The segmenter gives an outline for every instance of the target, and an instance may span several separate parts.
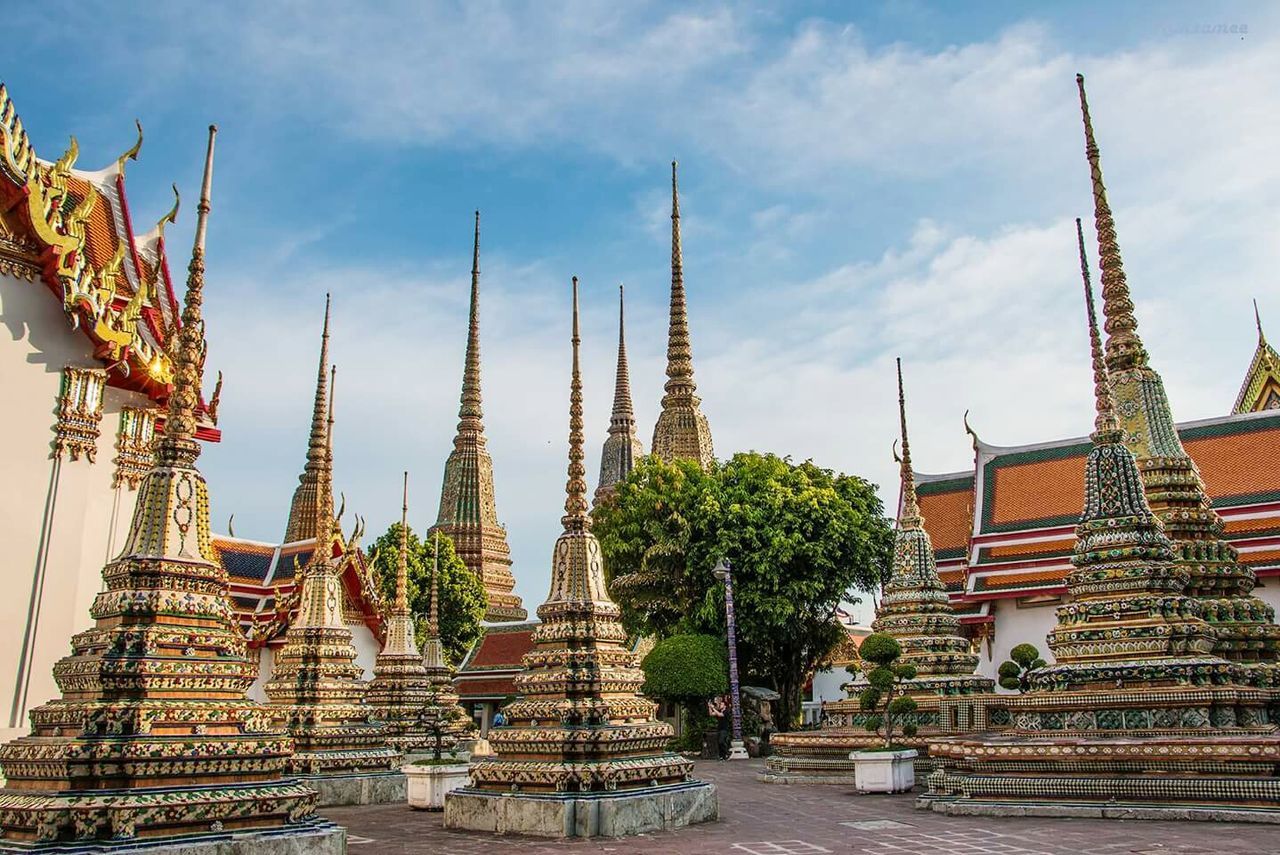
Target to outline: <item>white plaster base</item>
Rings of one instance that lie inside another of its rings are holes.
[[[260,831],[214,833],[181,839],[161,838],[153,840],[76,842],[62,841],[42,846],[0,842],[0,852],[25,853],[56,853],[68,855],[347,855],[347,829],[333,825],[325,819],[307,825]]]
[[[917,753],[914,749],[896,751],[853,751],[849,755],[855,766],[855,786],[859,793],[897,793],[910,791],[915,785],[914,764]]]
[[[450,828],[557,838],[588,837],[620,837],[673,829],[718,819],[718,800],[715,785],[704,782],[691,782],[637,791],[591,794],[576,793],[556,794],[498,794],[466,788],[453,791],[446,796],[444,826]]]
[[[405,801],[407,784],[405,775],[399,772],[377,772],[351,775],[298,775],[297,779],[318,792],[320,807],[396,803]]]
[[[407,800],[410,807],[415,809],[439,811],[444,809],[446,794],[467,785],[469,781],[469,766],[465,763],[447,765],[415,765],[407,764],[400,769],[407,776]]]

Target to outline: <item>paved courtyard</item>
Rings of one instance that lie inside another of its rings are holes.
[[[414,811],[400,805],[328,809],[324,814],[348,828],[351,855],[405,855],[410,852],[443,855],[508,852],[527,855],[605,852],[632,855],[919,855],[1133,855],[1201,855],[1205,853],[1280,853],[1280,826],[1189,822],[1153,822],[1076,819],[1016,819],[952,818],[913,809],[913,796],[861,796],[842,786],[789,786],[758,783],[754,777],[761,767],[759,760],[746,763],[699,762],[696,775],[717,784],[720,793],[721,821],[672,832],[618,840],[558,841],[445,831],[440,814]]]

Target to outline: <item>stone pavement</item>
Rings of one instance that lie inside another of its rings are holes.
[[[624,839],[554,841],[443,830],[441,814],[413,811],[400,804],[323,809],[321,813],[349,829],[349,855],[462,855],[499,853],[517,855],[585,855],[602,852],[624,855],[922,855],[1187,855],[1280,853],[1280,826],[1197,822],[1163,822],[1075,819],[1001,819],[950,817],[913,809],[914,795],[861,796],[839,785],[782,785],[759,783],[753,778],[763,764],[754,762],[698,762],[695,774],[719,787],[721,821],[671,832]]]

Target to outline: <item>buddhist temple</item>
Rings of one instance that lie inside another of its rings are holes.
[[[637,658],[627,647],[619,609],[606,590],[600,545],[590,530],[584,460],[583,399],[579,362],[578,281],[573,277],[573,293],[568,475],[563,530],[553,550],[550,596],[536,611],[542,622],[533,630],[534,649],[523,658],[524,671],[514,679],[520,698],[507,707],[508,726],[493,728],[488,737],[496,753],[471,762],[471,786],[448,793],[445,811],[445,827],[557,837],[618,836],[672,828],[716,818],[718,809],[714,786],[690,780],[692,763],[665,749],[672,734],[671,726],[654,720],[655,705],[638,694],[643,678]]]
[[[414,621],[408,602],[408,472],[404,475],[404,494],[397,561],[395,596],[388,615],[384,645],[375,662],[373,679],[368,686],[366,700],[376,717],[387,726],[389,733],[388,742],[404,754],[426,750],[433,743],[433,735],[426,725],[424,713],[435,692],[417,645]]]
[[[1258,337],[1258,341],[1255,353],[1233,408],[1234,414],[1280,409],[1280,356],[1267,340],[1263,331],[1260,314],[1255,299],[1254,308]]]
[[[494,493],[493,467],[484,430],[481,390],[479,320],[479,215],[476,211],[468,332],[458,426],[453,449],[446,462],[438,518],[431,531],[440,530],[452,539],[459,557],[483,581],[489,605],[486,619],[493,621],[516,621],[525,619],[528,615],[514,589],[510,552],[505,529],[498,521]]]
[[[1116,407],[1115,386],[1097,327],[1081,229],[1079,238],[1093,366],[1096,418],[1085,474],[1085,499],[1067,582],[1072,601],[1058,608],[1057,625],[1047,640],[1057,662],[1031,672],[1031,691],[1007,700],[1014,719],[1011,730],[934,740],[928,748],[937,765],[919,806],[954,814],[1008,813],[1011,807],[1046,815],[1076,815],[1131,818],[1204,818],[1280,822],[1280,738],[1267,713],[1274,693],[1244,684],[1255,679],[1252,667],[1217,656],[1221,634],[1238,631],[1204,619],[1214,606],[1192,593],[1195,575],[1149,502],[1138,460],[1128,447],[1132,440]]]
[[[672,232],[670,310],[667,356],[667,379],[660,413],[654,431],[652,452],[665,461],[677,459],[693,460],[706,469],[714,458],[709,422],[700,407],[701,400],[696,392],[683,272],[677,168],[677,163],[672,161]]]
[[[196,464],[200,451],[197,411],[207,344],[203,316],[204,263],[216,128],[211,126],[183,310],[166,349],[173,373],[165,420],[152,463],[139,484],[139,498],[119,556],[103,567],[103,588],[90,611],[96,625],[72,637],[72,652],[53,668],[62,696],[31,711],[33,734],[0,747],[6,787],[0,794],[0,828],[7,846],[29,851],[103,852],[134,843],[133,851],[227,852],[231,847],[258,852],[345,852],[345,833],[315,818],[316,794],[296,780],[281,778],[291,753],[291,741],[263,707],[243,697],[254,676],[242,637],[230,616],[225,572],[213,557],[210,541],[208,488]]]
[[[375,719],[373,708],[365,702],[366,687],[346,619],[336,560],[342,535],[335,531],[332,480],[333,390],[325,385],[328,368],[328,334],[323,337],[319,363],[315,408],[323,425],[323,456],[317,461],[315,547],[302,573],[298,612],[274,658],[272,675],[264,686],[272,716],[287,728],[294,741],[294,753],[288,758],[287,768],[319,793],[322,805],[396,802],[404,798],[405,778],[398,771],[402,755],[388,743],[389,727]],[[354,551],[349,542],[345,550]]]
[[[599,480],[594,499],[595,504],[610,495],[618,482],[625,480],[633,469],[635,461],[644,456],[643,444],[636,431],[636,420],[633,407],[625,341],[624,288],[619,284],[619,323],[617,365],[615,379],[615,393],[607,438],[602,449]]]
[[[0,660],[0,740],[26,734],[30,709],[60,694],[51,672],[101,590],[103,562],[117,557],[127,536],[142,481],[153,465],[152,445],[174,377],[173,345],[182,310],[170,274],[165,228],[177,215],[178,204],[162,216],[130,208],[125,167],[140,156],[143,132],[130,128],[123,152],[102,169],[84,169],[75,138],[51,160],[39,156],[6,86],[0,83],[0,311],[10,333],[0,337],[0,382],[5,398],[0,464],[6,489],[0,492],[0,531],[10,572],[8,596],[0,603],[0,644],[12,654]],[[216,393],[206,401],[197,390],[196,435],[201,442],[219,442]],[[133,223],[156,224],[137,232]]]
[[[903,692],[918,702],[914,721],[919,735],[901,740],[904,745],[927,750],[929,736],[944,730],[986,726],[984,696],[994,692],[993,680],[975,674],[979,658],[963,634],[936,569],[934,553],[918,504],[911,461],[900,359],[898,363],[898,388],[902,451],[900,459],[902,494],[890,577],[883,589],[872,631],[894,636],[902,647],[902,663],[916,666],[917,676],[905,684]],[[849,752],[879,744],[879,738],[864,727],[870,715],[859,707],[858,696],[868,684],[865,675],[859,675],[848,687],[849,699],[825,704],[822,729],[779,734],[770,741],[774,751],[762,780],[785,782],[850,782],[854,768]],[[950,701],[947,713],[964,711],[956,720],[943,723],[943,699]],[[974,696],[975,704],[960,705],[955,700]]]

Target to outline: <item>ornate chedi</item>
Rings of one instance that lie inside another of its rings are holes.
[[[384,644],[374,663],[374,677],[368,686],[366,700],[378,719],[386,724],[390,734],[387,742],[406,754],[424,749],[432,743],[432,732],[425,727],[424,712],[433,695],[433,684],[426,670],[416,642],[414,620],[409,608],[407,591],[408,575],[407,478],[406,471],[396,579],[395,597],[386,621]]]
[[[325,435],[327,414],[323,397],[318,386],[314,406],[305,465],[292,499],[286,530],[283,542],[289,543],[316,538],[321,471],[326,463],[326,452]],[[327,293],[322,336],[322,352],[327,355],[331,301],[331,296]]]
[[[613,493],[614,485],[626,479],[634,467],[634,462],[644,455],[643,444],[636,432],[636,421],[633,409],[625,341],[624,298],[624,287],[619,284],[619,330],[617,366],[615,380],[615,395],[607,438],[602,449],[599,481],[593,502],[598,503]]]
[[[431,531],[441,530],[452,539],[459,557],[482,580],[488,602],[487,619],[493,621],[525,620],[528,614],[514,590],[514,578],[510,569],[512,563],[504,527],[498,522],[494,494],[493,467],[484,430],[480,380],[479,301],[479,215],[476,211],[468,335],[458,424],[453,449],[446,462],[438,518]]]
[[[459,743],[473,736],[474,722],[462,707],[453,680],[456,671],[448,660],[441,637],[439,613],[440,593],[439,550],[439,532],[436,532],[431,585],[431,597],[428,616],[427,636],[423,644],[422,662],[429,684],[428,702],[422,713],[424,725],[431,738],[426,747],[434,753],[437,746],[442,751],[454,751],[461,747]]]
[[[1097,418],[1085,475],[1085,500],[1067,584],[1071,600],[1058,609],[1058,624],[1047,640],[1057,663],[1031,672],[1031,692],[1008,699],[1015,726],[1008,731],[931,742],[929,750],[938,764],[920,805],[948,813],[1001,813],[1031,806],[1038,812],[1143,818],[1173,815],[1196,818],[1244,817],[1280,823],[1280,740],[1265,711],[1269,692],[1233,682],[1243,669],[1214,654],[1216,629],[1202,617],[1208,604],[1187,592],[1193,575],[1149,504],[1140,471],[1114,408],[1112,389],[1096,323],[1084,254],[1083,233],[1078,231],[1092,351]]]
[[[667,361],[667,379],[659,417],[655,425],[652,452],[665,461],[684,459],[696,461],[705,469],[709,467],[714,457],[711,434],[708,422],[700,407],[701,400],[696,394],[683,274],[677,171],[677,163],[672,161],[672,220],[671,285]]]
[[[1211,507],[1199,472],[1180,441],[1160,375],[1150,366],[1147,353],[1137,333],[1137,322],[1121,259],[1114,220],[1107,198],[1082,75],[1077,78],[1093,192],[1106,337],[1105,358],[1121,429],[1141,469],[1148,502],[1174,544],[1178,562],[1190,576],[1185,592],[1205,601],[1204,617],[1218,630],[1215,652],[1227,659],[1247,665],[1249,682],[1264,686],[1280,686],[1276,661],[1280,651],[1280,627],[1275,624],[1274,610],[1251,593],[1257,581],[1253,570],[1239,562],[1237,551],[1224,540],[1222,519]]]
[[[584,460],[577,292],[574,276],[568,477],[563,532],[554,546],[550,596],[537,610],[542,623],[533,632],[534,649],[523,657],[524,672],[514,681],[521,698],[507,707],[509,726],[492,729],[489,738],[496,754],[471,763],[471,786],[448,794],[445,826],[558,837],[634,834],[716,818],[717,806],[714,786],[688,779],[693,763],[665,750],[673,729],[654,719],[655,705],[637,694],[644,679],[620,621],[620,610],[606,592],[600,545],[590,530]]]
[[[256,852],[301,851],[302,841],[272,838],[313,837],[309,851],[344,852],[342,832],[315,818],[316,794],[297,781],[280,777],[292,747],[287,734],[273,725],[265,708],[244,698],[255,672],[245,655],[245,642],[231,616],[225,573],[210,547],[208,488],[196,465],[199,452],[196,411],[206,347],[202,310],[205,248],[215,129],[211,127],[184,307],[173,348],[174,375],[165,424],[152,465],[143,478],[125,548],[103,571],[104,588],[91,607],[96,626],[72,638],[72,652],[53,669],[63,696],[30,712],[33,734],[0,747],[6,786],[0,793],[0,825],[6,850],[104,852],[120,847],[219,852],[243,845]]]
[[[327,329],[322,341],[317,381],[316,410],[329,415],[321,421],[323,457],[317,469],[316,547],[301,574],[298,611],[274,660],[272,673],[264,688],[272,712],[294,738],[294,750],[287,767],[319,792],[322,805],[397,801],[404,798],[404,777],[395,771],[402,755],[388,744],[389,728],[376,720],[374,709],[365,702],[366,688],[344,613],[345,595],[335,559],[342,546],[333,513],[332,472],[332,404],[326,384],[328,342]]]
[[[915,665],[918,676],[904,684],[904,693],[915,699],[919,707],[913,717],[920,734],[899,741],[927,750],[928,738],[942,732],[982,729],[988,724],[986,716],[999,710],[987,696],[995,690],[993,680],[975,674],[979,658],[964,635],[937,571],[933,547],[918,504],[907,431],[901,365],[898,360],[898,385],[902,451],[900,459],[902,499],[895,539],[891,575],[885,585],[872,629],[895,637],[903,650],[900,662]],[[769,758],[762,780],[848,783],[853,777],[853,762],[847,758],[851,751],[880,744],[880,739],[864,727],[869,714],[861,710],[857,697],[867,684],[863,675],[848,685],[850,698],[824,705],[822,729],[777,735],[770,742],[775,753]]]

